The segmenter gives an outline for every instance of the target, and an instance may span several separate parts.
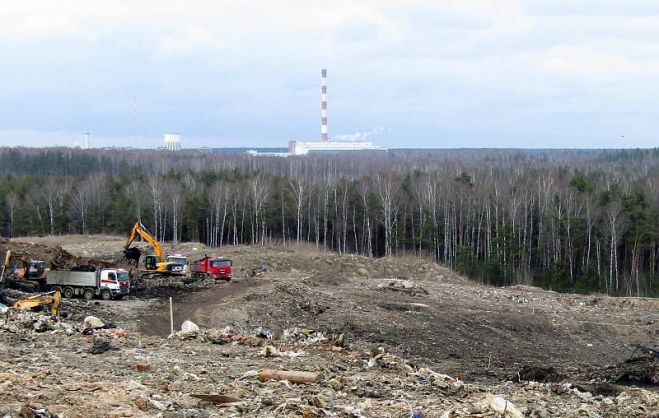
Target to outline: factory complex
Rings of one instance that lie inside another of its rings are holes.
[[[278,157],[299,156],[318,153],[333,153],[348,152],[371,151],[388,151],[387,148],[376,145],[369,141],[361,140],[357,141],[335,140],[331,140],[329,136],[328,121],[327,78],[327,69],[321,69],[321,116],[320,141],[289,141],[288,146],[288,152],[260,152],[256,150],[249,150],[244,153],[250,156],[274,156]],[[166,133],[164,136],[164,149],[171,151],[177,151],[181,150],[181,134],[177,133]]]

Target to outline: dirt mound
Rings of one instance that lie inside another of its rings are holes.
[[[3,254],[9,249],[13,255],[25,256],[32,260],[39,260],[46,261],[50,269],[65,269],[78,268],[82,266],[90,266],[96,269],[114,267],[118,266],[114,263],[92,258],[75,256],[58,245],[52,246],[25,241],[0,239],[0,248]]]
[[[214,279],[169,278],[161,278],[159,279],[138,279],[131,281],[130,297],[141,298],[151,298],[160,299],[172,297],[177,298],[186,293],[192,293],[211,288],[218,282]]]

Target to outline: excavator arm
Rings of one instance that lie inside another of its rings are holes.
[[[139,220],[137,221],[131,230],[127,241],[124,247],[124,256],[128,262],[134,262],[135,266],[139,268],[141,253],[139,249],[135,247],[130,247],[136,238],[140,237],[154,248],[155,255],[148,255],[143,258],[143,264],[144,270],[139,271],[140,277],[144,278],[149,277],[162,277],[183,276],[186,272],[185,265],[165,259],[163,247],[154,236],[149,233]]]
[[[2,268],[0,272],[0,283],[6,282],[10,277],[16,280],[21,280],[33,278],[40,280],[44,280],[49,270],[44,267],[39,270],[34,263],[35,269],[34,275],[30,272],[33,261],[27,256],[14,253],[10,250],[7,250]]]
[[[49,306],[51,311],[51,316],[56,317],[58,316],[61,304],[61,295],[59,291],[50,292],[38,295],[19,300],[13,305],[13,308],[20,309],[29,309],[40,306]]]
[[[11,250],[7,250],[2,268],[0,271],[0,283],[4,283],[6,281],[7,277],[5,277],[9,275],[9,265],[11,258]]]
[[[151,235],[142,224],[138,221],[136,222],[131,231],[128,239],[126,244],[124,248],[128,249],[130,246],[138,236],[148,243],[152,246],[156,255],[162,260],[164,259],[164,252],[162,247],[158,240]]]

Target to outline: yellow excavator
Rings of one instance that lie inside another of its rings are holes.
[[[124,248],[124,255],[127,260],[134,263],[138,268],[140,278],[176,277],[185,275],[186,268],[185,264],[182,264],[165,259],[162,246],[155,237],[149,233],[139,220],[132,228],[129,236]],[[141,252],[138,248],[130,247],[138,236],[153,247],[155,255],[147,255],[143,257],[143,268],[142,270],[139,261],[141,256]]]
[[[0,284],[4,284],[10,279],[17,281],[29,280],[38,285],[43,285],[49,270],[46,266],[46,261],[32,260],[27,256],[14,253],[10,250],[7,250],[2,268],[0,272]]]
[[[16,301],[12,307],[16,309],[30,309],[41,306],[47,306],[50,308],[51,316],[54,318],[58,316],[61,304],[61,293],[58,291],[54,291],[36,295]]]
[[[4,284],[6,280],[6,273],[8,276],[9,270],[9,264],[11,260],[11,251],[7,250],[2,268],[0,271],[0,286]]]

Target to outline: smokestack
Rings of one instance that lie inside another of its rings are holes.
[[[326,80],[327,74],[327,70],[322,68],[321,73],[321,142],[328,142],[328,135],[327,112],[327,84]]]
[[[90,148],[90,144],[89,140],[90,134],[89,132],[85,132],[84,135],[84,149],[88,149]]]

